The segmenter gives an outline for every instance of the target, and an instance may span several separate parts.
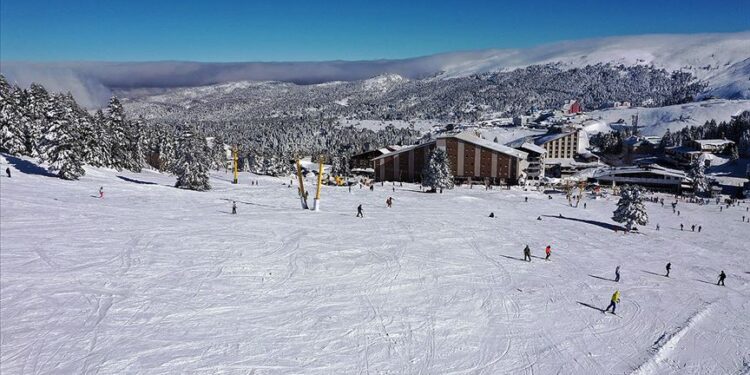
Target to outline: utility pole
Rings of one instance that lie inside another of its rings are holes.
[[[324,157],[321,155],[319,158],[319,172],[318,174],[316,195],[314,199],[313,210],[315,211],[319,211],[320,205],[319,200],[320,202],[320,197],[322,182]]]
[[[234,145],[232,150],[233,168],[233,174],[234,176],[232,184],[238,184],[238,150],[236,145]]]
[[[301,164],[300,159],[297,159],[296,165],[297,167],[297,174],[299,183],[299,187],[298,190],[300,196],[302,208],[304,209],[308,209],[309,208],[307,204],[306,195],[306,193],[304,189],[303,181]]]

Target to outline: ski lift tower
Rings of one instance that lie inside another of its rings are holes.
[[[323,171],[324,156],[322,154],[319,158],[319,170],[317,178],[317,184],[316,195],[314,199],[313,206],[313,210],[315,211],[319,211],[320,205],[320,197],[322,181]]]
[[[232,149],[233,172],[233,184],[238,184],[238,150],[236,144]]]

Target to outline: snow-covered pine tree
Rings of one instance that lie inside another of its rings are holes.
[[[740,138],[739,143],[739,155],[745,157],[750,157],[750,129],[748,129],[743,132]]]
[[[133,153],[131,143],[130,127],[126,119],[122,105],[117,97],[112,97],[110,100],[105,112],[105,130],[110,148],[110,161],[108,166],[119,170],[124,169],[133,169],[138,162],[133,159]]]
[[[25,155],[39,157],[37,143],[42,137],[42,130],[47,128],[46,122],[47,118],[45,113],[45,109],[51,99],[49,94],[43,86],[32,83],[26,95],[26,112],[28,119],[23,127],[24,135],[24,141],[26,149]]]
[[[705,157],[706,156],[702,155],[691,162],[691,166],[688,172],[688,177],[692,179],[693,190],[696,195],[705,195],[708,191],[710,187],[707,179],[705,173]]]
[[[16,87],[10,85],[2,75],[0,75],[0,149],[11,154],[18,155],[23,154],[26,149],[24,141],[24,134],[23,129],[26,118],[23,114],[23,104],[21,98],[23,91]]]
[[[210,151],[205,138],[191,129],[183,133],[178,142],[178,147],[176,147],[176,158],[172,170],[177,177],[175,186],[179,188],[200,191],[210,190],[211,188],[209,181],[209,172],[211,165]]]
[[[648,217],[642,196],[644,192],[640,187],[625,185],[621,189],[621,196],[617,204],[617,207],[613,214],[613,220],[619,223],[625,223],[626,228],[628,231],[632,230],[635,224],[642,225],[646,225],[648,222]]]
[[[127,152],[129,155],[127,169],[134,172],[141,172],[142,168],[145,163],[142,145],[142,137],[144,122],[142,118],[135,121],[127,121],[126,136],[128,141],[127,146]]]
[[[454,185],[453,176],[451,171],[450,164],[447,154],[442,148],[435,148],[431,153],[428,162],[425,166],[422,173],[422,185],[430,188],[433,192],[443,188],[452,188]]]
[[[347,156],[342,156],[341,159],[341,164],[342,176],[350,176],[352,175],[351,171],[350,162],[350,158]]]
[[[737,144],[731,144],[729,147],[729,157],[730,161],[735,161],[739,159],[739,155],[738,148]]]
[[[252,152],[247,154],[245,158],[245,167],[244,169],[256,174],[264,174],[263,166],[264,164],[264,158],[256,153]]]
[[[89,141],[87,145],[88,155],[87,164],[97,167],[109,166],[113,165],[112,157],[111,138],[107,128],[106,117],[101,109],[96,111],[96,112],[91,120],[92,122],[93,137]]]
[[[343,158],[341,156],[335,155],[337,156],[331,156],[330,161],[331,159],[331,175],[334,176],[344,176],[346,175],[346,171],[345,171]]]
[[[50,164],[50,170],[57,171],[60,178],[71,180],[77,179],[85,174],[83,167],[85,160],[85,146],[79,130],[80,123],[75,103],[72,96],[56,95],[50,98],[44,111],[46,116],[44,135],[38,144],[40,159]]]
[[[227,157],[227,151],[225,148],[225,144],[222,138],[217,136],[213,140],[211,144],[211,151],[212,167],[218,171],[223,169],[227,167],[229,161]]]

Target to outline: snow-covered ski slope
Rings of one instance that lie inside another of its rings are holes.
[[[663,136],[667,130],[675,132],[689,126],[703,126],[707,121],[714,120],[718,123],[723,121],[729,122],[732,117],[750,109],[750,100],[734,100],[715,99],[698,102],[693,102],[669,106],[646,108],[642,107],[624,108],[617,108],[597,110],[588,113],[591,117],[596,119],[601,118],[606,125],[622,119],[628,124],[632,124],[632,115],[638,115],[639,126],[643,127],[640,131],[642,135],[655,136]],[[607,131],[609,127],[602,126],[596,131]]]
[[[32,165],[12,159],[13,178],[0,177],[1,374],[95,373],[378,374],[747,374],[750,361],[750,273],[748,251],[750,224],[741,222],[746,206],[726,208],[679,203],[680,217],[654,203],[646,203],[652,223],[639,234],[616,233],[609,227],[615,200],[586,200],[587,209],[569,207],[563,196],[519,191],[457,188],[442,195],[420,193],[414,185],[375,187],[375,191],[328,187],[322,189],[322,212],[302,211],[289,180],[241,174],[239,186],[230,184],[231,176],[220,172],[212,176],[213,191],[201,193],[172,188],[174,177],[146,171],[139,174],[89,168],[82,181],[70,182],[36,174]],[[616,288],[623,294],[616,316],[601,313]],[[532,248],[533,262],[520,261],[525,244]],[[728,274],[725,288],[714,285],[721,269]],[[540,259],[547,244],[553,246],[552,261]],[[622,265],[621,283],[612,281],[615,266]],[[671,278],[661,276],[668,260],[673,265]],[[365,219],[354,218],[359,203],[363,204]],[[231,199],[237,201],[239,214],[230,216]],[[691,224],[702,224],[701,234],[688,231]],[[384,207],[388,195],[395,198],[393,209]],[[99,187],[104,186],[105,199],[96,198]],[[2,172],[9,165],[0,157]],[[250,187],[250,178],[261,182]]]

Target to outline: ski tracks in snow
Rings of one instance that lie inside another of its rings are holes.
[[[685,323],[672,331],[664,332],[654,343],[651,349],[652,354],[647,361],[642,364],[631,373],[631,375],[637,375],[658,374],[664,372],[659,370],[663,365],[668,364],[668,357],[674,352],[683,336],[697,324],[710,314],[711,308],[711,304],[705,304],[703,308],[689,317]]]

